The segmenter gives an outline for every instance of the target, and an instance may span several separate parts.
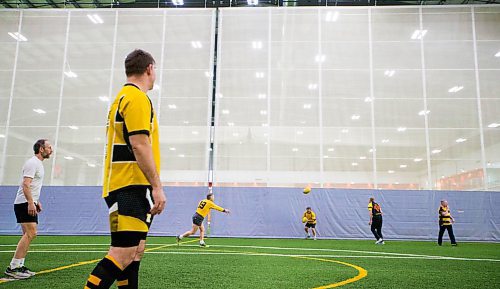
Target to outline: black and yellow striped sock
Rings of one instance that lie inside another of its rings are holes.
[[[106,289],[111,287],[114,282],[123,272],[121,267],[119,263],[111,256],[107,255],[98,263],[88,278],[84,289]]]
[[[122,273],[118,278],[117,280],[117,284],[119,289],[138,289],[138,276],[140,264],[140,261],[133,261]]]

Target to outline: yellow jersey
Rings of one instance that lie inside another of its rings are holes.
[[[203,199],[205,200],[200,201],[196,210],[196,214],[197,213],[203,217],[206,217],[210,210],[210,209],[214,209],[223,212],[224,210],[225,209],[217,205],[212,201],[207,199]]]
[[[104,170],[103,191],[102,196],[106,197],[112,192],[118,191],[129,187],[140,186],[150,186],[150,184],[138,165],[130,143],[129,136],[137,134],[144,134],[148,136],[151,144],[155,163],[158,174],[160,173],[160,156],[159,141],[158,122],[151,101],[148,96],[135,85],[130,83],[124,85],[112,104],[108,113],[107,128],[107,137],[106,152]]]
[[[447,207],[440,206],[438,213],[439,213],[439,222],[440,226],[447,225],[452,225],[450,209]]]
[[[313,211],[309,212],[305,211],[303,217],[307,219],[307,223],[311,224],[315,224],[317,223],[316,219],[316,215]]]

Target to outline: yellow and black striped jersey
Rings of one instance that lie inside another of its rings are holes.
[[[305,211],[303,217],[307,219],[307,223],[312,224],[316,224],[317,222],[316,218],[316,214],[312,211],[309,212]]]
[[[446,207],[440,206],[438,213],[439,213],[439,224],[442,225],[450,225],[452,224],[451,219],[451,215],[449,207]]]
[[[136,186],[149,186],[150,184],[141,170],[138,165],[129,140],[130,136],[136,134],[144,134],[148,135],[152,146],[153,155],[158,175],[160,172],[160,157],[158,123],[151,101],[147,95],[143,92],[134,84],[126,84],[121,90],[112,104],[108,113],[106,154],[104,170],[103,191],[102,197],[108,196],[110,192],[112,192],[129,187]]]
[[[200,201],[196,210],[196,214],[197,213],[203,217],[206,217],[210,210],[210,209],[214,209],[223,212],[224,210],[225,209],[217,205],[212,201],[207,199],[203,199],[205,200]]]
[[[378,216],[382,215],[381,208],[379,204],[375,202],[369,202],[368,207],[369,212],[371,212],[373,216]]]

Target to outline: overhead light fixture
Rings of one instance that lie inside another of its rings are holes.
[[[186,156],[183,154],[179,154],[178,157],[183,158]]]
[[[433,154],[437,154],[441,152],[441,149],[435,149],[430,152]]]
[[[500,126],[500,123],[492,123],[488,125],[488,128],[495,128]]]
[[[299,135],[303,135],[303,131],[297,131],[296,134]]]
[[[461,86],[455,86],[453,87],[448,90],[448,92],[453,93],[455,93],[463,89],[465,87]]]
[[[96,166],[96,164],[92,163],[87,163],[88,167],[90,167],[95,168]]]
[[[351,119],[354,120],[359,120],[360,119],[360,115],[357,115],[355,114],[351,116]]]
[[[177,106],[174,104],[169,104],[168,107],[170,109],[177,109]]]
[[[419,111],[418,115],[420,116],[424,116],[429,114],[430,112],[430,110],[423,110]]]
[[[78,75],[72,71],[65,71],[64,73],[67,77],[71,78],[75,78],[79,76]]]
[[[247,0],[247,4],[250,5],[258,5],[259,1],[257,0]]]
[[[189,124],[189,121],[185,120],[184,122],[183,120],[183,124]]]
[[[377,150],[375,149],[369,149],[369,153],[372,153]]]
[[[335,138],[334,143],[339,143],[342,141],[340,139],[336,139]]]
[[[347,133],[350,131],[347,129],[342,129],[341,132],[343,133]]]
[[[495,55],[495,57],[500,57],[500,51],[498,51]]]
[[[109,97],[105,96],[100,96],[98,97],[100,101],[105,102],[109,102],[110,101]]]
[[[323,158],[329,158],[329,156],[328,155],[324,155]]]
[[[27,39],[24,35],[23,35],[18,32],[8,32],[9,35],[17,41],[23,42],[28,40]]]
[[[395,173],[395,171],[393,170],[388,170],[388,173],[391,174]]]
[[[239,133],[236,133],[236,132],[232,134],[232,136],[237,137],[239,136]]]
[[[260,110],[260,114],[263,115],[267,115],[267,111],[265,110]]]
[[[356,162],[352,162],[351,165],[354,166],[358,166],[358,163]]]
[[[258,99],[266,99],[267,97],[267,95],[265,94],[258,94]]]
[[[0,134],[0,138],[5,138],[5,135],[4,134]]]
[[[225,109],[223,111],[222,109],[222,114],[228,114],[231,112],[229,110]]]
[[[200,133],[197,131],[192,131],[193,136],[194,135],[198,135]]]
[[[70,156],[65,156],[64,159],[69,160],[73,160],[74,158]]]
[[[328,148],[328,152],[333,152],[334,150],[334,148]]]
[[[174,147],[170,147],[169,150],[172,151],[176,151],[176,148]]]
[[[207,71],[204,72],[206,73],[204,73],[206,77],[212,77],[213,76],[211,72]]]
[[[312,105],[310,104],[303,104],[303,108],[306,109],[311,109]]]
[[[202,43],[199,41],[191,41],[191,46],[196,49],[201,49],[202,47]]]
[[[216,97],[221,98],[223,98],[223,94],[221,93],[216,93]]]
[[[325,20],[327,22],[333,22],[337,21],[337,20],[339,16],[339,12],[337,11],[329,11],[326,13]]]
[[[390,77],[394,76],[395,72],[395,70],[386,70],[384,74],[385,76]]]
[[[41,114],[46,114],[46,111],[42,109],[40,109],[36,108],[38,109],[33,109],[34,112]]]
[[[467,139],[463,138],[460,138],[456,139],[457,144],[458,143],[461,143],[467,141]]]
[[[262,49],[263,46],[262,41],[253,41],[252,44],[252,48],[255,49]]]
[[[361,160],[364,160],[368,158],[366,156],[362,156],[358,158]]]
[[[270,125],[268,123],[264,123],[263,122],[262,127],[267,127]]]
[[[234,126],[234,123],[232,122],[228,122],[228,126]]]
[[[398,127],[397,130],[399,132],[403,132],[407,130],[407,128],[405,127]]]
[[[264,78],[264,72],[256,72],[255,74],[256,78]]]
[[[316,90],[318,87],[318,85],[314,83],[312,83],[308,85],[308,89],[311,90]]]
[[[103,21],[98,14],[87,14],[87,17],[95,24],[102,24],[103,22]]]
[[[298,152],[300,150],[297,148],[292,148],[293,153],[294,152]]]
[[[77,130],[80,128],[77,126],[69,126],[67,127],[73,130]]]
[[[178,6],[184,5],[184,0],[172,0],[173,5]]]
[[[372,102],[373,100],[373,98],[371,97],[365,97],[364,101],[367,102]]]
[[[416,158],[415,157],[414,162],[419,162],[423,160],[422,158]]]
[[[415,40],[419,39],[417,40],[423,39],[424,35],[425,36],[427,32],[427,30],[415,30],[412,35],[411,38],[411,39]]]
[[[316,62],[321,63],[325,61],[326,57],[326,56],[322,54],[319,54],[315,56],[315,60]]]
[[[380,142],[385,143],[387,143],[391,140],[387,139],[384,139]]]
[[[407,165],[406,164],[402,164],[398,167],[403,168],[407,168]]]

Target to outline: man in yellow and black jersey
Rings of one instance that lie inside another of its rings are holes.
[[[214,203],[214,195],[210,192],[206,197],[206,199],[201,200],[199,203],[195,213],[192,218],[192,229],[182,234],[177,236],[176,239],[178,244],[184,237],[188,237],[196,233],[199,228],[200,232],[200,237],[199,245],[202,247],[208,247],[204,241],[204,235],[205,229],[203,223],[204,218],[208,215],[211,209],[213,209],[229,214],[230,210],[222,208]]]
[[[383,214],[380,206],[378,203],[377,204],[372,196],[369,200],[368,209],[370,218],[369,225],[371,225],[371,230],[377,241],[374,243],[377,244],[384,245],[385,243],[383,239],[382,230],[382,214]]]
[[[151,101],[145,93],[153,88],[156,77],[154,59],[150,54],[142,50],[134,50],[125,58],[125,70],[127,78],[127,82],[120,91],[111,106],[108,114],[107,129],[107,143],[104,170],[103,192],[102,196],[105,200],[109,209],[109,216],[111,236],[111,245],[107,255],[99,262],[90,275],[86,282],[85,289],[108,288],[117,280],[117,286],[121,289],[127,289],[138,288],[138,275],[140,262],[144,253],[146,237],[154,215],[159,214],[164,210],[166,201],[159,175],[160,169],[160,158],[158,124]]]
[[[306,210],[303,215],[303,222],[305,222],[305,227],[304,227],[306,234],[306,239],[310,239],[311,237],[309,231],[310,228],[313,234],[313,239],[316,240],[316,228],[315,228],[317,223],[316,214],[312,211],[311,207],[307,207]]]
[[[440,227],[438,239],[438,245],[441,246],[442,244],[442,240],[445,230],[447,230],[450,238],[451,243],[452,247],[457,245],[453,231],[452,223],[454,222],[454,218],[451,215],[450,209],[446,200],[442,200],[441,203],[438,213],[439,213],[439,225]]]

